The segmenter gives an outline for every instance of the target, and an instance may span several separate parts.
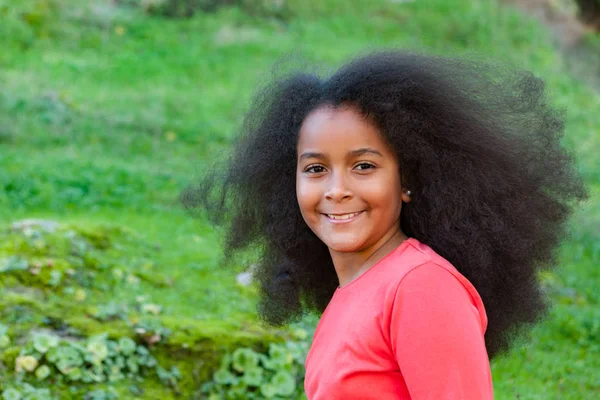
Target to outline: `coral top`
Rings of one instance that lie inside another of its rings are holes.
[[[448,262],[426,245],[413,238],[409,238],[360,276],[342,288],[337,289],[318,323],[311,348],[306,359],[305,391],[309,400],[363,399],[386,400],[485,400],[494,399],[490,366],[484,340],[487,318],[482,300],[473,285]]]

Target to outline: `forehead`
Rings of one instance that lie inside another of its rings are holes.
[[[334,152],[345,150],[351,151],[357,148],[370,147],[382,151],[391,152],[379,130],[375,125],[354,108],[348,107],[337,108],[329,107],[321,107],[310,113],[305,119],[300,130],[297,148],[299,153],[307,149],[325,151],[330,150]]]

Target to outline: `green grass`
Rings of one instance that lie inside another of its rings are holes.
[[[199,175],[206,164],[227,149],[257,83],[268,79],[270,67],[283,55],[297,51],[323,69],[333,68],[356,53],[385,46],[425,49],[442,54],[478,54],[523,67],[546,79],[552,102],[567,108],[567,128],[564,142],[577,157],[577,165],[594,194],[587,207],[573,221],[573,237],[563,248],[560,271],[544,278],[555,304],[548,319],[533,329],[531,337],[505,357],[494,362],[492,368],[497,399],[591,399],[600,398],[600,298],[593,283],[600,281],[597,267],[600,248],[598,244],[600,173],[596,158],[600,139],[599,95],[584,76],[574,76],[572,62],[557,50],[547,29],[515,10],[490,1],[438,0],[430,2],[350,1],[288,1],[286,19],[255,17],[236,8],[223,8],[212,14],[199,14],[188,20],[168,20],[144,15],[134,9],[116,8],[107,1],[77,2],[70,0],[54,0],[65,8],[32,27],[12,21],[15,30],[0,37],[0,220],[4,225],[22,218],[41,217],[88,228],[109,224],[131,228],[146,243],[159,246],[154,263],[157,274],[170,280],[171,287],[143,283],[139,290],[164,308],[164,323],[201,322],[208,335],[217,338],[244,321],[254,322],[254,292],[235,285],[235,273],[247,267],[241,264],[232,269],[221,265],[218,236],[203,220],[193,220],[182,212],[176,199],[181,191]],[[127,302],[140,293],[124,290],[112,293],[116,301]]]

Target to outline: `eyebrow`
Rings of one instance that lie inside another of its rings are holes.
[[[358,149],[351,152],[349,153],[353,156],[360,156],[366,154],[379,155],[377,156],[383,157],[383,155],[378,151],[372,148],[360,148],[362,149]]]
[[[361,148],[356,150],[349,152],[349,155],[356,157],[366,154],[370,154],[382,157],[384,156],[378,151],[372,148]],[[299,160],[301,161],[305,159],[314,158],[320,159],[325,158],[325,155],[321,153],[311,152],[305,152],[300,156]]]

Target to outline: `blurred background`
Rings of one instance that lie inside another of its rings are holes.
[[[550,315],[508,353],[491,364],[497,399],[600,399],[600,240],[600,163],[600,0],[369,0],[0,0],[0,392],[4,399],[302,399],[303,362],[317,318],[312,315],[289,327],[274,330],[260,324],[255,314],[256,294],[249,261],[224,268],[218,233],[202,218],[190,218],[179,205],[178,196],[208,164],[228,150],[255,87],[267,78],[274,63],[293,51],[323,69],[334,68],[358,52],[385,47],[425,50],[438,54],[473,54],[525,68],[545,79],[551,103],[565,108],[567,123],[563,144],[572,151],[592,197],[572,220],[572,234],[560,249],[560,269],[538,276],[553,303]]]

